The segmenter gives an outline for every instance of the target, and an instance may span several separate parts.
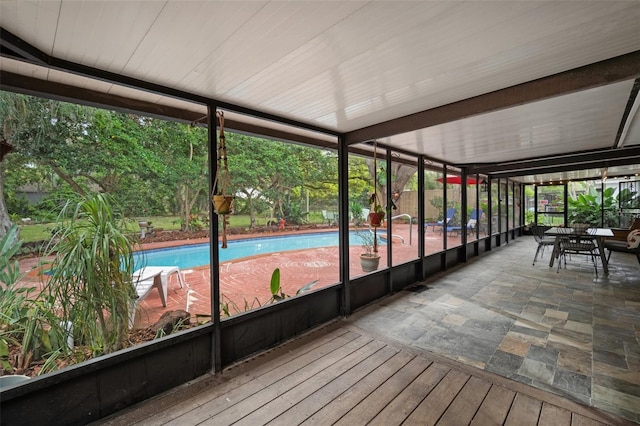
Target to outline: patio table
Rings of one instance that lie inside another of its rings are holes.
[[[609,273],[607,260],[604,252],[604,248],[602,240],[605,237],[613,237],[613,231],[608,228],[589,228],[586,233],[575,233],[571,227],[568,232],[565,227],[561,232],[558,227],[553,227],[544,232],[546,235],[555,236],[555,240],[552,253],[549,264],[549,267],[553,267],[554,261],[559,255],[559,236],[579,237],[584,239],[591,238],[595,240],[599,255],[601,259],[605,276]]]

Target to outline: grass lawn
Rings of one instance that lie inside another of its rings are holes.
[[[180,224],[177,216],[159,216],[153,217],[130,218],[127,227],[130,232],[140,232],[138,222],[141,221],[151,222],[155,229],[170,230],[180,230]],[[55,225],[54,223],[25,225],[21,226],[20,239],[25,242],[41,241],[48,240]],[[250,215],[230,215],[230,227],[244,227],[248,228],[250,225]],[[257,226],[265,226],[268,219],[263,217],[257,217],[256,222]],[[316,218],[312,213],[310,217],[314,223],[321,223],[322,219],[320,215]]]

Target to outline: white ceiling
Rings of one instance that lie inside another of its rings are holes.
[[[312,125],[338,133],[346,133],[610,59],[640,50],[640,1],[211,1],[56,1],[0,0],[0,26],[51,57]],[[531,158],[614,147],[634,83],[640,75],[640,64],[638,74],[624,81],[537,100],[376,139],[390,146],[452,164],[471,164]],[[0,58],[0,70],[205,114],[206,106],[191,101],[130,88],[5,57]],[[619,147],[640,146],[640,123],[637,106],[630,115]],[[262,126],[278,126],[269,121]]]

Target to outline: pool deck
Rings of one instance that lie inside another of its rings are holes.
[[[245,306],[255,308],[271,300],[270,281],[273,270],[280,267],[282,287],[285,294],[294,295],[304,285],[315,282],[314,289],[331,285],[339,282],[339,247],[323,247],[321,248],[289,251],[252,256],[238,260],[225,261],[220,264],[220,286],[223,305],[233,314],[245,311]],[[159,293],[153,290],[139,303],[134,328],[142,328],[156,322],[164,312],[175,310],[185,310],[191,313],[193,318],[205,322],[210,320],[211,308],[211,278],[209,264],[201,267],[181,269],[185,284],[184,288],[180,288],[177,275],[168,276],[167,295],[167,306],[163,308]],[[393,224],[393,235],[403,238],[394,237],[394,262],[398,263],[417,258],[417,225]],[[37,274],[39,258],[32,258],[20,261],[20,267],[23,272],[28,272],[25,281],[41,287],[43,276]],[[207,238],[141,244],[143,249],[147,250],[196,244],[210,243]],[[302,233],[294,230],[286,230],[269,233],[229,235],[229,240],[297,235]],[[442,249],[442,233],[438,230],[427,230],[425,239],[428,252]],[[350,269],[352,276],[363,275],[358,255],[364,251],[360,246],[352,246],[350,250]],[[338,227],[326,227],[304,232],[312,237],[313,233],[336,232]],[[450,247],[460,243],[460,235],[448,235],[447,240]],[[380,245],[381,258],[381,267],[385,266],[386,245]]]
[[[546,252],[542,260],[532,264],[537,245],[533,238],[524,236],[467,262],[376,302],[335,322],[339,332],[352,335],[348,342],[324,351],[317,330],[310,333],[310,344],[302,343],[303,355],[294,348],[301,338],[225,370],[222,374],[206,378],[199,390],[189,384],[132,410],[140,424],[201,424],[202,419],[227,424],[251,420],[253,424],[300,424],[306,419],[309,424],[331,424],[343,414],[338,424],[356,423],[387,424],[485,424],[616,425],[640,423],[640,271],[636,258],[631,254],[613,253],[609,267],[610,275],[595,277],[592,263],[575,256],[559,271],[548,266],[550,252]],[[370,364],[382,351],[424,358],[419,368],[389,369],[385,361]],[[431,367],[445,365],[456,379],[430,375]],[[362,341],[362,349],[377,345],[370,353],[347,347],[355,340]],[[124,416],[106,424],[133,424],[132,418]],[[411,413],[421,413],[416,422],[404,418]],[[296,262],[298,256],[293,252],[283,258]],[[491,406],[492,418],[481,415]],[[333,336],[327,341],[335,344],[342,337]],[[248,416],[239,421],[224,416]],[[250,267],[257,270],[258,261]]]

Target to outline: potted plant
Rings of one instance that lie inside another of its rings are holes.
[[[377,270],[379,266],[380,256],[377,252],[377,237],[370,231],[365,230],[357,234],[361,239],[361,245],[365,251],[360,254],[361,267],[364,272],[371,272]]]
[[[213,188],[214,192],[211,197],[214,211],[217,215],[222,216],[222,243],[221,248],[227,248],[227,237],[226,233],[228,222],[228,215],[232,213],[233,202],[235,197],[230,193],[231,179],[228,166],[227,150],[226,145],[226,139],[224,133],[224,115],[222,111],[218,111],[219,123],[220,128],[219,133],[219,139],[217,153],[217,168]]]

